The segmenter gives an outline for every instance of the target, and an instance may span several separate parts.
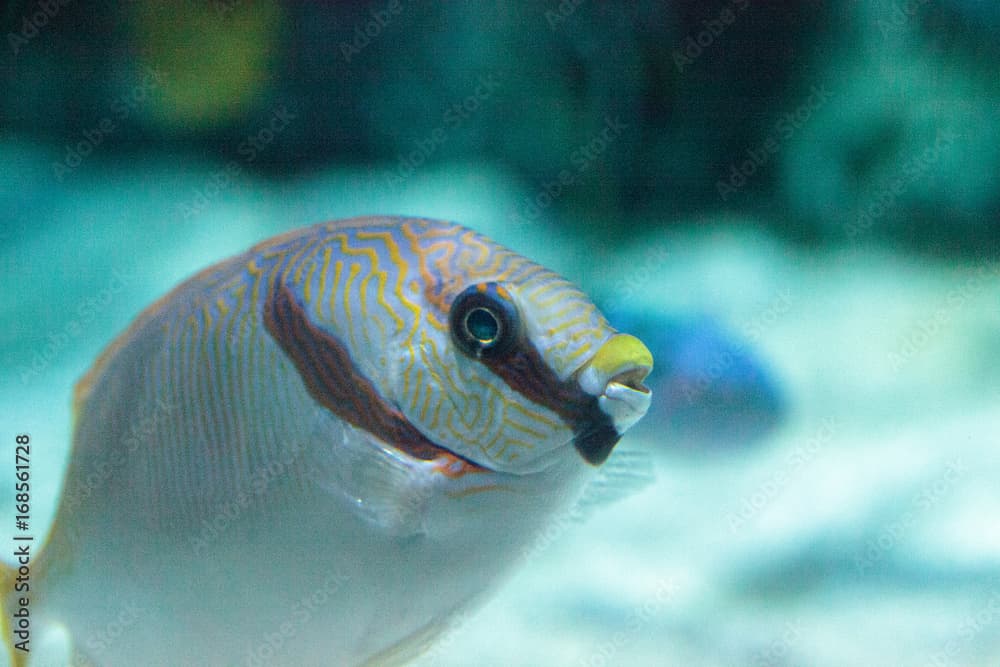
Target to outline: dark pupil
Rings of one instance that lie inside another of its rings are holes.
[[[469,313],[465,321],[467,330],[472,337],[482,343],[486,344],[493,343],[497,338],[499,331],[499,323],[496,317],[486,309],[480,308],[476,308]]]

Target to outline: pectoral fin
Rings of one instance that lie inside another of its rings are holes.
[[[653,456],[643,450],[618,449],[596,472],[587,484],[580,496],[572,516],[584,520],[600,509],[637,494],[651,485],[656,480]]]
[[[312,468],[315,482],[330,492],[340,496],[361,518],[388,534],[397,537],[409,537],[423,533],[425,509],[444,479],[436,470],[437,462],[419,460],[408,456],[364,430],[350,428],[341,443],[317,455],[317,460]]]

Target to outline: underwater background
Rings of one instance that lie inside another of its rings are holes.
[[[1000,5],[983,0],[640,2],[294,2],[234,0],[113,3],[45,0],[7,2],[0,11],[0,308],[0,448],[2,540],[13,534],[15,435],[32,437],[33,525],[39,536],[53,513],[70,442],[72,387],[107,343],[147,305],[194,272],[269,236],[323,220],[377,213],[420,215],[461,221],[581,284],[617,327],[642,337],[654,354],[654,407],[612,455],[606,487],[585,497],[585,511],[554,517],[514,574],[485,606],[450,628],[419,665],[784,665],[1000,665],[1000,56]]]

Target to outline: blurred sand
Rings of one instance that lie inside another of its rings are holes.
[[[1000,274],[995,266],[933,264],[860,247],[818,254],[772,241],[741,219],[707,221],[668,236],[640,238],[622,249],[512,220],[525,195],[515,181],[488,165],[459,165],[417,173],[396,189],[362,173],[339,172],[274,186],[241,179],[210,198],[195,216],[185,217],[175,204],[203,186],[214,168],[195,165],[181,173],[155,162],[120,168],[96,164],[60,192],[23,193],[26,203],[40,211],[31,228],[14,230],[0,250],[3,268],[23,287],[0,295],[5,322],[0,392],[4,409],[3,452],[12,460],[13,433],[28,432],[33,437],[36,535],[50,516],[69,442],[71,386],[101,349],[138,311],[190,273],[270,235],[315,221],[365,213],[410,213],[460,219],[607,297],[624,290],[653,310],[709,312],[752,341],[786,390],[791,408],[788,421],[761,447],[696,456],[676,454],[667,443],[626,438],[620,447],[649,453],[658,481],[578,524],[556,517],[547,537],[490,603],[448,633],[421,665],[861,665],[990,665],[1000,663],[1000,504],[997,435],[1000,431]],[[0,494],[4,517],[13,503],[7,485]]]

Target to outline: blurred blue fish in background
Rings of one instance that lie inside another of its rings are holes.
[[[654,399],[646,419],[636,427],[636,431],[661,443],[658,451],[674,452],[738,448],[762,443],[781,422],[787,410],[787,401],[774,374],[748,341],[730,331],[714,318],[706,314],[663,314],[655,310],[616,305],[605,312],[616,327],[637,333],[653,351],[658,364],[647,382],[654,388]]]
[[[419,666],[516,665],[681,665],[874,665],[994,667],[1000,663],[999,515],[1000,351],[1000,93],[997,3],[969,0],[865,0],[843,3],[678,0],[674,2],[412,3],[401,0],[301,3],[284,0],[13,1],[0,8],[0,249],[0,353],[1,461],[13,461],[16,434],[32,436],[32,521],[40,536],[53,512],[69,454],[71,389],[101,350],[143,307],[194,272],[266,238],[318,221],[386,213],[457,220],[551,269],[596,296],[612,324],[645,340],[655,357],[650,413],[628,433],[572,510],[554,515],[521,554],[517,573],[477,614],[444,630],[444,638]],[[14,531],[12,470],[0,466],[0,523]],[[289,664],[288,654],[276,648],[270,664]],[[114,614],[94,622],[122,630]]]

